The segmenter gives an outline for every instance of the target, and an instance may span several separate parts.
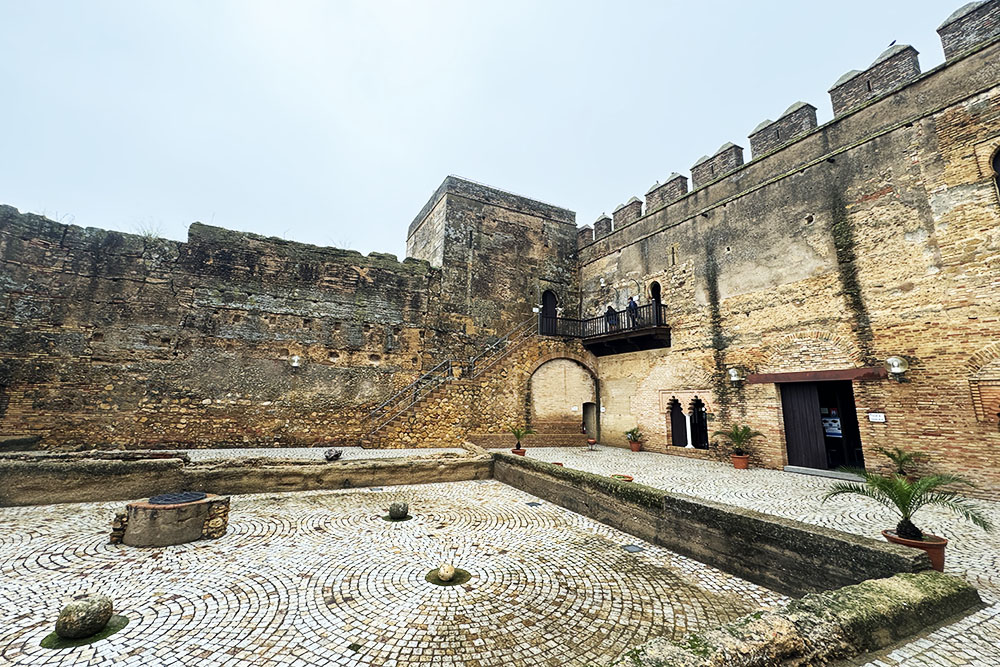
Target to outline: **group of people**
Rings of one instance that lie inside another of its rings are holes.
[[[629,323],[629,327],[634,328],[639,324],[639,308],[634,298],[630,296],[625,309]],[[620,328],[619,314],[610,303],[605,313],[605,321],[609,331]]]

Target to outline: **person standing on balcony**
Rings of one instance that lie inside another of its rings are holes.
[[[618,328],[618,312],[609,304],[605,313],[605,320],[608,331],[612,331]]]
[[[626,308],[628,315],[630,326],[634,329],[638,323],[638,314],[639,308],[633,297],[630,296]]]

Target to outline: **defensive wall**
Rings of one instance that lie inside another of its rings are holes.
[[[939,28],[948,61],[921,75],[913,48],[894,45],[865,70],[850,72],[831,88],[835,119],[816,128],[814,106],[795,103],[776,122],[764,121],[749,136],[754,159],[743,165],[741,147],[729,143],[691,168],[692,191],[678,173],[650,189],[642,215],[638,198],[578,234],[583,317],[599,315],[609,303],[621,309],[630,294],[648,303],[654,281],[671,313],[672,348],[599,358],[604,432],[616,434],[638,424],[648,435],[646,448],[697,457],[715,457],[721,452],[674,448],[668,411],[671,398],[687,403],[696,395],[708,405],[709,431],[734,421],[747,422],[767,435],[756,455],[759,464],[780,468],[787,461],[778,373],[843,371],[852,378],[866,460],[876,462],[875,447],[899,445],[929,453],[935,467],[976,479],[987,496],[1000,491],[998,414],[1000,410],[1000,282],[1000,214],[996,169],[1000,137],[1000,3],[993,0],[962,7]],[[901,383],[875,372],[891,354],[904,357],[911,367]],[[885,414],[885,422],[868,421],[867,413]],[[740,381],[730,382],[727,370],[736,369]],[[624,438],[604,438],[611,444],[625,445]]]

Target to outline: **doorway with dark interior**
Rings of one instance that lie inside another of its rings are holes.
[[[557,327],[557,310],[557,298],[554,292],[547,290],[542,293],[542,304],[540,316],[539,329],[540,333],[544,335],[555,335]]]
[[[661,285],[655,281],[650,284],[649,290],[651,302],[653,305],[653,324],[657,326],[662,325],[661,307],[660,309],[661,299]]]
[[[850,380],[780,383],[788,466],[817,470],[836,470],[841,467],[864,468],[864,460],[852,384]]]
[[[582,407],[583,427],[588,438],[593,438],[599,441],[599,432],[598,407],[595,402],[585,402]]]

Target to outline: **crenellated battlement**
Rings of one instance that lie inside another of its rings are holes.
[[[644,205],[635,197],[615,209],[613,218],[602,217],[594,223],[592,235],[581,233],[578,237],[580,248],[593,243],[656,212],[680,201],[708,186],[724,180],[766,157],[782,152],[817,132],[827,132],[822,144],[828,153],[844,147],[860,134],[853,128],[845,130],[834,126],[843,121],[850,122],[855,114],[899,92],[929,75],[921,72],[917,50],[907,44],[894,44],[884,51],[864,70],[851,70],[839,78],[829,90],[834,119],[820,128],[817,122],[817,108],[806,102],[797,102],[789,107],[774,121],[767,119],[757,125],[749,134],[751,162],[744,165],[743,148],[729,141],[710,156],[703,156],[690,169],[691,189],[689,193],[686,177],[673,172],[665,184],[656,183],[647,191]],[[980,0],[966,4],[951,14],[937,29],[947,61],[936,72],[1000,38],[1000,0]],[[743,187],[752,187],[752,178],[743,180]],[[870,130],[874,128],[870,120],[862,120]]]

